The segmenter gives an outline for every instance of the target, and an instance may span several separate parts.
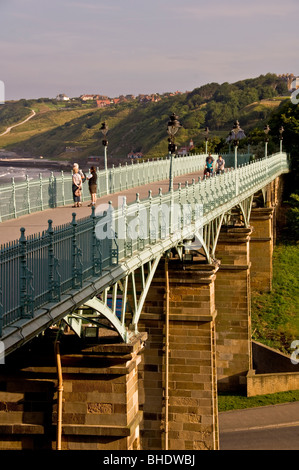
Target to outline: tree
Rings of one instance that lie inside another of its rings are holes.
[[[299,104],[293,104],[291,101],[287,100],[273,113],[269,121],[269,125],[271,129],[271,133],[275,138],[278,143],[279,130],[280,126],[284,126],[283,143],[284,150],[290,153],[291,161],[291,168],[293,172],[292,179],[294,186],[296,186],[296,179],[298,182],[299,172]]]

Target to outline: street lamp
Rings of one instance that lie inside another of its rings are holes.
[[[234,124],[233,128],[230,132],[226,140],[226,142],[233,142],[235,150],[234,167],[236,171],[237,169],[237,148],[238,150],[239,140],[240,140],[245,137],[245,133],[244,132],[241,128],[238,120],[236,120]],[[238,176],[236,172],[236,194],[238,194]]]
[[[265,139],[265,158],[267,158],[268,151],[267,151],[269,139],[268,136],[270,129],[269,125],[267,125],[264,127]]]
[[[173,191],[173,156],[175,153],[176,147],[175,143],[175,139],[174,137],[177,132],[181,126],[178,120],[178,116],[173,113],[172,114],[169,119],[167,126],[167,132],[169,136],[168,140],[169,144],[168,145],[168,149],[170,157],[170,163],[169,184],[169,191]]]
[[[236,120],[233,128],[230,132],[226,140],[226,142],[230,142],[233,141],[235,149],[235,170],[237,167],[237,149],[239,144],[239,140],[240,140],[245,137],[245,134],[243,130],[240,126],[238,120]]]
[[[108,180],[108,176],[107,157],[107,151],[108,141],[106,138],[107,133],[109,129],[107,124],[105,123],[107,122],[102,122],[100,130],[101,130],[104,137],[104,138],[102,141],[102,143],[104,147],[104,160],[105,168],[106,186],[106,193],[109,194]]]
[[[206,127],[204,132],[205,136],[205,153],[207,156],[208,152],[208,149],[209,129],[210,128]]]
[[[283,135],[284,129],[282,125],[279,129],[279,133],[280,145],[280,153],[282,153],[282,144],[283,138],[282,133]]]

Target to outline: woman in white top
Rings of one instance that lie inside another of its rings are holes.
[[[73,167],[72,186],[73,195],[74,203],[73,207],[79,207],[82,205],[81,200],[82,179],[79,172],[79,168],[78,164],[74,164]],[[78,194],[78,190],[80,191],[79,196]]]

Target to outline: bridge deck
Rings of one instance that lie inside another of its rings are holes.
[[[0,225],[0,245],[20,238],[20,228],[24,226],[26,236],[47,230],[49,218],[53,221],[53,227],[72,221],[72,212],[76,212],[78,219],[89,216],[92,208],[88,207],[89,201],[84,203],[80,208],[73,208],[71,204],[38,212],[1,222]],[[158,194],[159,188],[161,188],[163,194],[167,193],[169,189],[169,179],[151,183],[112,194],[103,196],[97,200],[96,207],[108,204],[108,201],[112,201],[113,208],[118,208],[119,196],[126,196],[128,204],[135,201],[136,197],[136,193],[139,193],[140,200],[148,198],[148,193],[150,189],[153,196]],[[174,177],[174,187],[180,182],[183,186],[187,180],[191,184],[193,178],[197,181],[199,177],[203,175],[202,171],[196,172]]]

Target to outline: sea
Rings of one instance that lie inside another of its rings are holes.
[[[6,167],[0,165],[0,185],[5,184],[11,182],[13,177],[15,182],[25,181],[27,175],[29,180],[38,179],[41,173],[43,178],[48,178],[51,174],[51,170],[43,168],[34,168],[18,167],[12,166]],[[62,172],[53,171],[53,174],[59,175]]]
[[[57,162],[48,161],[45,159],[40,159],[28,157],[25,158],[14,155],[11,151],[9,154],[5,154],[0,151],[0,186],[11,182],[13,177],[15,182],[25,181],[27,176],[29,180],[38,179],[41,173],[43,178],[49,178],[52,171],[54,175],[60,175],[62,169],[65,174],[71,174],[72,167],[71,164],[65,164]]]

